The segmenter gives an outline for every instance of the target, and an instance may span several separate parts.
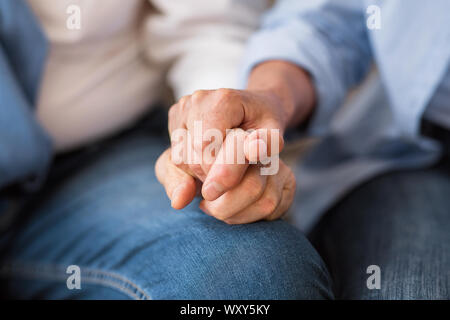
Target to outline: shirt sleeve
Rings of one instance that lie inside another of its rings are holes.
[[[238,70],[247,40],[259,25],[261,15],[270,5],[270,0],[170,0],[152,0],[152,4],[158,10],[158,14],[154,14],[148,19],[146,28],[148,48],[147,53],[151,61],[160,65],[165,65],[168,70],[168,83],[172,87],[177,98],[199,89],[238,88]]]
[[[39,84],[47,50],[47,44],[34,17],[24,1],[0,1],[0,190],[5,186],[15,183],[22,183],[25,188],[33,188],[44,177],[51,160],[52,152],[51,142],[48,136],[40,126],[36,120],[33,108],[37,95]]]
[[[296,64],[311,73],[318,99],[318,104],[308,128],[309,133],[315,135],[322,135],[327,131],[330,120],[334,112],[343,101],[349,89],[360,82],[368,72],[372,59],[371,50],[365,23],[365,11],[361,0],[325,0],[312,2],[293,0],[280,0],[274,8],[264,17],[261,30],[251,38],[244,58],[241,75],[241,84],[245,86],[250,72],[256,65],[269,60],[283,60]]]

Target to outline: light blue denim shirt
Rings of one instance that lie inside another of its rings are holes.
[[[52,157],[52,145],[49,137],[36,120],[33,108],[37,98],[39,86],[47,52],[47,42],[32,12],[24,0],[0,0],[0,235],[9,223],[10,219],[18,207],[18,202],[7,196],[4,191],[4,187],[14,184],[18,184],[26,190],[35,190],[43,181]]]
[[[434,113],[450,112],[450,96],[448,91],[437,95],[440,86],[445,89],[443,83],[449,81],[448,69],[450,54],[450,0],[434,0],[425,2],[420,0],[330,0],[318,1],[296,0],[280,0],[272,10],[264,17],[261,30],[251,38],[245,57],[241,79],[244,86],[251,68],[264,61],[278,59],[295,63],[311,73],[317,91],[318,103],[309,128],[310,134],[323,136],[322,140],[306,157],[298,167],[298,195],[292,210],[294,222],[302,229],[309,229],[326,209],[358,184],[380,173],[399,168],[413,168],[431,164],[439,157],[439,146],[435,142],[420,136],[419,125],[425,109],[435,108]],[[380,77],[368,80],[371,84],[363,96],[357,94],[344,109],[340,108],[349,90],[357,85],[365,78],[374,62]],[[371,4],[380,9],[380,29],[368,28],[368,19],[372,17]]]
[[[27,182],[23,185],[33,189],[44,176],[51,160],[52,150],[50,139],[36,120],[33,109],[37,98],[39,86],[47,52],[47,42],[40,28],[37,20],[24,0],[1,0],[0,5],[0,203],[2,187],[18,182]]]

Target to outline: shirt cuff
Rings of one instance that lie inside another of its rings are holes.
[[[329,50],[321,39],[321,35],[305,23],[297,22],[288,26],[270,30],[264,30],[252,37],[250,41],[244,58],[240,76],[240,85],[245,87],[252,69],[257,65],[263,62],[271,60],[282,60],[295,64],[304,69],[311,74],[317,97],[317,105],[314,113],[309,123],[307,130],[308,134],[316,136],[323,136],[327,131],[332,117],[336,109],[343,101],[346,95],[346,90],[333,71],[331,60],[328,56]]]

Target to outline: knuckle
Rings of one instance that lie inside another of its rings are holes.
[[[211,96],[210,102],[205,107],[205,111],[208,118],[220,118],[224,116],[224,108],[227,109],[234,105],[238,102],[238,94],[236,90],[230,89],[217,89]]]
[[[181,98],[180,99],[178,103],[179,107],[177,111],[180,112],[182,112],[186,110],[190,101],[191,97],[190,95],[186,95]]]
[[[198,90],[194,92],[191,97],[193,104],[195,105],[201,102],[206,96],[207,95],[207,91],[205,90]]]
[[[226,97],[232,95],[234,91],[233,89],[225,88],[221,88],[217,90],[217,92],[219,95],[220,96]]]
[[[178,104],[175,104],[171,106],[168,113],[169,121],[173,119],[173,117],[174,119],[177,113]]]
[[[220,101],[227,102],[229,102],[235,100],[238,96],[236,91],[232,89],[224,88],[222,88],[217,90],[217,94]]]

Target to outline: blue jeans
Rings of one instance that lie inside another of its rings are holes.
[[[325,261],[332,276],[335,296],[341,299],[450,299],[450,161],[448,157],[435,167],[416,170],[406,170],[382,175],[357,188],[341,201],[325,215],[310,236],[312,242]],[[368,290],[366,282],[370,275],[366,271],[369,265],[377,265],[380,269],[381,281],[379,289]]]
[[[317,299],[337,297],[343,299],[444,299],[450,298],[450,181],[450,160],[432,168],[389,173],[374,179],[356,189],[326,214],[310,236],[315,250],[304,235],[284,221],[264,222],[238,226],[229,226],[198,211],[197,201],[181,212],[172,210],[162,187],[155,179],[153,166],[158,156],[166,147],[165,139],[141,129],[114,140],[81,156],[70,156],[56,164],[50,182],[37,199],[24,209],[12,232],[2,235],[0,243],[4,247],[0,270],[1,287],[4,295],[15,298],[81,299]],[[65,282],[70,275],[65,272],[69,265],[78,265],[81,271],[81,289],[69,290]],[[378,265],[381,271],[381,289],[368,289],[366,269],[370,265]]]
[[[198,200],[183,211],[173,211],[162,187],[155,178],[154,163],[167,144],[164,139],[143,129],[114,140],[78,159],[70,159],[71,165],[56,164],[54,177],[32,205],[22,213],[25,217],[17,224],[13,232],[3,235],[2,243],[8,249],[3,255],[0,271],[3,294],[9,297],[24,299],[36,298],[53,299],[237,299],[321,299],[333,297],[330,277],[322,260],[302,233],[284,221],[262,222],[246,225],[230,226],[202,213],[198,208]],[[69,265],[79,266],[81,271],[81,289],[68,289],[66,281],[70,275],[65,272]]]

